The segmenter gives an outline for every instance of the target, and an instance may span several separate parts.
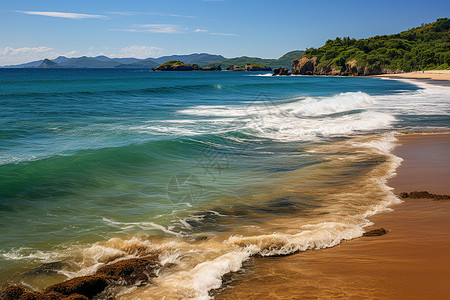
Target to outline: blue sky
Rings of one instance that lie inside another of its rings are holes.
[[[245,55],[269,58],[276,58],[291,50],[319,47],[328,39],[343,36],[363,38],[375,35],[396,33],[447,16],[450,11],[450,1],[383,1],[363,1],[343,0],[339,1],[263,0],[167,0],[163,1],[137,0],[116,1],[112,0],[71,1],[63,0],[4,0],[0,9],[0,65],[20,63],[45,58],[55,58],[59,55],[74,56],[87,56],[105,55],[115,57],[156,57],[164,55],[197,53],[204,52],[232,57]]]

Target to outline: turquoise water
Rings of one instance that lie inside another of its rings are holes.
[[[23,273],[45,262],[59,260],[62,252],[69,260],[74,246],[82,248],[116,237],[127,239],[137,235],[160,241],[175,238],[188,242],[199,235],[224,233],[231,237],[239,226],[255,226],[263,233],[268,220],[289,215],[314,220],[318,218],[319,211],[332,206],[316,192],[345,186],[386,160],[367,156],[362,160],[344,165],[349,169],[332,179],[332,171],[326,169],[326,163],[344,152],[309,151],[313,148],[343,142],[363,134],[387,134],[395,130],[448,129],[449,113],[448,89],[375,78],[308,77],[304,76],[274,77],[264,73],[232,72],[156,72],[129,70],[66,70],[0,69],[0,270],[2,283],[25,281],[39,289],[39,282]],[[58,276],[45,279],[45,283],[62,279],[60,271]],[[347,147],[346,154],[350,157],[353,153]]]

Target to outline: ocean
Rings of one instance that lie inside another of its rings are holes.
[[[380,78],[300,76],[274,77],[264,72],[155,72],[140,70],[0,69],[0,287],[18,283],[36,290],[75,276],[92,274],[102,265],[124,259],[157,255],[161,269],[151,283],[144,286],[120,287],[108,292],[115,297],[126,299],[159,299],[166,297],[209,299],[212,290],[221,287],[224,274],[239,271],[250,257],[282,255],[334,246],[345,240],[360,237],[370,222],[367,217],[388,210],[389,206],[400,201],[386,184],[402,161],[392,154],[398,132],[448,129],[450,122],[449,88],[403,80],[391,80]]]

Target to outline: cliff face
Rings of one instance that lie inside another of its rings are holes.
[[[330,64],[326,65],[321,64],[317,57],[309,58],[305,56],[292,60],[292,67],[291,74],[308,75],[321,75],[344,76],[360,76],[377,75],[387,73],[395,73],[391,70],[377,66],[370,67],[362,66],[358,66],[356,60],[351,60],[347,62],[340,68]]]

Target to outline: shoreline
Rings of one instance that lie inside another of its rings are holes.
[[[342,262],[346,259],[352,259],[356,255],[370,255],[360,260],[370,261],[385,251],[386,241],[393,243],[398,242],[400,251],[393,251],[390,255],[398,255],[405,243],[410,244],[416,242],[407,235],[421,230],[421,227],[411,230],[400,220],[415,218],[415,225],[420,224],[424,228],[428,227],[427,219],[423,219],[423,212],[427,212],[439,219],[440,207],[435,211],[433,207],[433,201],[407,199],[402,205],[396,205],[394,213],[380,214],[370,218],[376,226],[366,228],[367,232],[382,225],[391,231],[387,236],[379,237],[364,237],[350,241],[346,241],[335,247],[318,251],[308,251],[283,257],[267,257],[263,259],[256,257],[252,257],[249,262],[244,262],[244,268],[236,273],[228,273],[223,276],[223,288],[209,292],[218,299],[233,299],[238,297],[234,292],[244,288],[244,292],[239,296],[252,299],[254,291],[263,291],[270,292],[275,289],[272,284],[285,288],[270,296],[275,299],[290,297],[292,291],[301,293],[294,294],[296,299],[301,299],[300,295],[318,295],[322,298],[326,298],[329,294],[320,294],[321,290],[326,290],[333,286],[333,281],[341,281],[342,285],[335,286],[337,290],[341,289],[346,293],[334,292],[333,297],[338,297],[344,295],[345,298],[370,296],[357,289],[352,290],[353,286],[342,287],[350,282],[357,282],[358,278],[349,278],[341,274],[334,274],[336,270],[343,271],[347,267],[354,269],[347,274],[354,273],[365,278],[365,282],[361,281],[359,286],[370,285],[366,282],[375,282],[374,278],[364,275],[374,270],[367,271],[363,266],[354,267],[360,262],[358,260],[343,266]],[[405,150],[401,155],[394,151],[398,156],[405,158],[406,162],[396,170],[401,174],[396,178],[403,178],[403,188],[390,180],[390,185],[394,186],[396,192],[411,192],[417,190],[427,190],[433,193],[449,193],[445,185],[450,179],[444,176],[450,172],[436,172],[436,168],[442,165],[450,165],[450,162],[438,163],[423,162],[424,158],[446,157],[446,151],[450,146],[450,132],[436,132],[410,132],[404,135],[400,134],[401,144],[400,148],[406,147],[410,150],[408,155],[413,158],[412,160],[405,157]],[[121,261],[125,264],[112,264],[108,266],[114,269],[114,274],[120,274],[123,267],[128,268],[130,263],[136,263],[136,270],[142,268],[146,273],[151,272],[157,273],[161,266],[153,259],[135,261],[131,259]],[[430,154],[426,148],[421,150],[422,145],[434,144],[447,144],[437,155]],[[107,280],[123,280],[122,275],[105,275],[99,269],[100,273],[88,277],[96,280],[103,276],[107,276]],[[426,177],[432,183],[436,183],[436,177],[443,183],[437,189],[426,184],[418,187],[418,184],[423,183],[422,177]],[[422,232],[425,235],[434,235],[436,227],[431,227]],[[361,246],[376,246],[376,252],[370,253],[371,247],[361,251]],[[75,282],[71,280],[67,280],[54,286],[66,286]],[[336,255],[335,250],[342,255],[326,263],[322,262]],[[418,156],[420,164],[412,165],[408,162],[414,162],[414,156]],[[325,282],[316,278],[328,278],[324,275],[329,275],[330,282]],[[448,200],[437,205],[448,207]],[[388,285],[388,282],[376,282],[380,286]],[[410,165],[405,171],[401,171],[403,165]],[[304,286],[311,289],[306,291],[298,288]],[[450,225],[441,220],[440,227],[445,228],[442,224]],[[307,285],[301,285],[302,280],[307,280]],[[380,294],[386,291],[385,295],[389,295],[389,291],[380,290]],[[422,172],[427,166],[431,169],[426,172]],[[425,243],[421,248],[427,248],[429,243]],[[251,284],[247,288],[245,284],[250,280]],[[263,298],[263,294],[259,294],[256,298]],[[415,175],[415,183],[411,184],[412,179]],[[441,277],[448,280],[444,273]],[[370,289],[377,290],[377,285]],[[290,287],[284,284],[295,284]],[[396,260],[389,256],[388,260]],[[268,273],[272,278],[265,277]],[[255,282],[255,276],[260,282]],[[426,264],[421,268],[428,268]],[[413,152],[419,149],[418,154]],[[243,278],[238,276],[246,274]],[[127,281],[133,283],[134,279]],[[323,274],[317,272],[323,270]],[[316,286],[319,282],[322,286]],[[401,232],[400,236],[395,234]],[[328,267],[334,265],[333,269]],[[443,240],[450,240],[448,237]],[[383,273],[379,277],[384,277]]]
[[[431,70],[427,71],[419,71],[403,73],[389,74],[376,75],[372,76],[377,78],[400,79],[413,79],[420,82],[437,85],[444,86],[450,86],[450,70]]]
[[[430,199],[405,199],[403,203],[392,206],[394,211],[377,214],[369,219],[375,224],[365,229],[369,231],[381,227],[386,228],[390,233],[377,237],[365,237],[343,242],[338,246],[318,251],[308,251],[283,257],[253,258],[248,267],[235,276],[235,280],[215,293],[215,299],[234,299],[238,298],[255,299],[269,298],[274,299],[334,299],[338,298],[349,299],[367,298],[388,299],[450,299],[450,288],[447,284],[450,280],[450,259],[447,254],[450,250],[450,233],[444,229],[450,227],[450,200],[434,201]],[[450,193],[449,181],[450,161],[444,151],[450,147],[450,134],[444,133],[399,135],[399,146],[394,150],[394,154],[405,159],[397,171],[397,176],[389,180],[389,186],[393,187],[396,193],[427,189],[431,193]],[[427,178],[421,186],[415,186],[423,177]]]

